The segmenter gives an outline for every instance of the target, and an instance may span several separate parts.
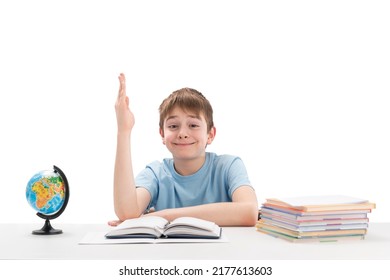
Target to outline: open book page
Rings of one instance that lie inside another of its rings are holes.
[[[163,229],[168,224],[168,220],[158,216],[143,216],[139,218],[130,219],[126,220],[116,227],[119,229],[124,228],[139,227],[152,228],[157,227]]]
[[[364,203],[368,202],[367,200],[348,196],[340,195],[322,195],[320,196],[309,196],[293,197],[277,199],[270,199],[270,201],[275,201],[285,203],[289,205],[294,207],[305,206],[324,205],[337,204],[351,204]]]
[[[124,235],[123,236],[131,234],[134,235],[140,234],[138,235],[150,235],[160,237],[165,227],[169,222],[165,219],[161,217],[155,216],[145,216],[140,218],[130,219],[124,221],[114,229],[106,234],[106,237],[112,237]]]
[[[176,219],[169,224],[166,228],[164,235],[169,236],[186,236],[201,237],[216,238],[220,237],[221,232],[221,228],[219,226],[212,222],[204,220],[191,217],[182,217]]]
[[[215,223],[208,221],[195,218],[191,217],[180,217],[182,218],[178,218],[173,221],[166,227],[167,229],[172,227],[175,226],[179,226],[183,225],[186,226],[190,226],[202,229],[211,231],[214,229]]]

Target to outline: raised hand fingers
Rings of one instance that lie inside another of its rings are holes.
[[[126,95],[126,82],[125,75],[122,73],[120,73],[119,77],[118,77],[120,85],[119,87],[118,98],[119,98]]]
[[[131,131],[131,130],[134,125],[134,117],[129,107],[129,99],[127,95],[126,94],[126,83],[125,76],[122,72],[118,77],[120,85],[119,86],[118,96],[115,105],[115,109],[117,118],[118,130],[121,131],[127,132]]]

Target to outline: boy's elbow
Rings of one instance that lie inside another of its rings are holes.
[[[257,215],[253,215],[252,212],[250,216],[249,214],[246,220],[244,225],[242,226],[246,226],[251,227],[255,226],[258,220]]]
[[[244,218],[243,217],[241,226],[246,226],[250,227],[251,226],[255,226],[258,220],[258,208],[256,203],[248,203],[246,206]]]
[[[115,211],[115,213],[119,220],[124,221],[128,219],[139,218],[140,216],[140,214],[133,212],[129,212],[118,209],[118,210]]]

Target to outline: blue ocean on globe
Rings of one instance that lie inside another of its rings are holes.
[[[27,200],[31,207],[37,211],[42,214],[49,215],[53,214],[59,211],[64,204],[65,200],[65,188],[63,180],[59,174],[53,171],[40,171],[31,178],[28,183],[26,189],[26,196]]]

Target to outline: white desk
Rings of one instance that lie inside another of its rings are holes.
[[[42,224],[0,224],[0,259],[17,260],[53,259],[58,260],[64,259],[73,260],[85,259],[90,260],[110,259],[117,260],[133,259],[142,260],[162,259],[199,260],[212,259],[219,260],[236,259],[249,260],[304,260],[308,259],[319,260],[335,260],[339,259],[356,260],[390,260],[390,223],[370,223],[368,233],[365,240],[336,243],[321,243],[297,244],[282,240],[257,232],[254,227],[245,228],[229,227],[223,229],[229,240],[229,243],[189,244],[132,244],[98,245],[79,245],[78,243],[87,232],[108,230],[109,226],[92,224],[59,224],[53,221],[52,226],[63,230],[63,234],[50,236],[40,236],[31,234],[31,231],[40,228]]]

